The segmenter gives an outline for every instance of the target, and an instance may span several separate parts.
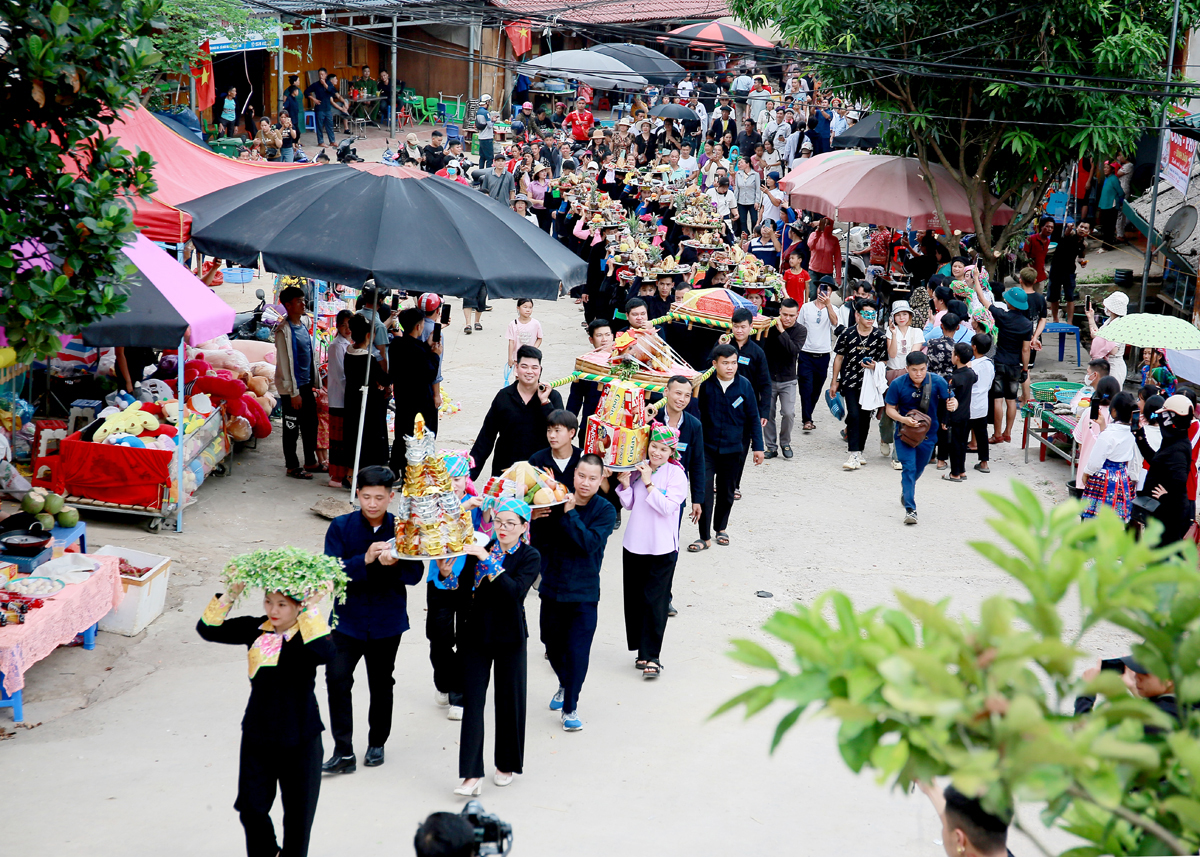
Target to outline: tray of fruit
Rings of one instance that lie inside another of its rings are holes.
[[[501,474],[501,479],[516,486],[515,493],[533,508],[549,508],[566,502],[569,491],[566,486],[556,480],[549,468],[538,468],[526,462],[517,462]]]

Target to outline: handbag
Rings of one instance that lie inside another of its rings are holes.
[[[914,448],[920,445],[925,439],[930,429],[932,421],[928,413],[932,389],[932,378],[926,377],[922,390],[922,394],[918,408],[908,412],[905,416],[917,420],[917,424],[913,425],[906,423],[899,424],[898,436],[907,445]]]
[[[886,380],[889,384],[898,378],[902,375],[907,373],[907,369],[887,369],[885,372],[885,376]]]

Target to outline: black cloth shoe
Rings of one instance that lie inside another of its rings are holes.
[[[765,452],[764,457],[766,460],[777,458],[779,454],[777,450],[769,450]]]
[[[378,747],[368,747],[367,751],[364,758],[364,764],[368,767],[375,767],[384,764],[384,748],[380,746]]]
[[[782,454],[785,459],[789,459],[793,458],[793,449],[789,446],[785,445],[781,447]]]
[[[675,617],[678,612],[674,606],[672,601],[670,600],[667,613],[668,617]]]
[[[356,757],[352,754],[343,756],[335,754],[322,764],[322,771],[325,773],[337,774],[344,773],[351,773],[356,771]]]

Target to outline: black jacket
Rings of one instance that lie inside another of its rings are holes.
[[[502,563],[505,571],[493,580],[484,577],[470,599],[463,621],[460,639],[463,645],[476,650],[488,651],[497,646],[513,647],[522,646],[529,635],[523,601],[540,571],[541,559],[537,549],[522,543],[514,552],[505,556]],[[469,556],[459,579],[459,586],[470,589],[474,582],[477,560],[474,556]]]
[[[554,506],[549,511],[549,516],[530,521],[530,542],[538,548],[542,556],[542,567],[541,572],[544,576],[549,558],[549,548],[558,541],[560,524],[563,514],[563,506]],[[556,480],[563,484],[569,492],[573,492],[575,470],[582,454],[579,448],[572,446],[572,453],[565,470],[559,468],[549,447],[538,450],[528,457],[528,462],[536,467],[549,469]]]
[[[439,359],[428,344],[408,335],[393,338],[388,347],[388,365],[395,403],[395,425],[397,433],[411,434],[413,430],[413,420],[417,414],[422,414],[430,428],[437,429],[437,410],[434,402],[433,385],[438,373]]]
[[[602,385],[598,382],[579,380],[571,383],[566,410],[580,418],[580,436],[586,432],[586,420],[597,411],[602,395]]]
[[[597,602],[600,597],[600,571],[607,542],[615,527],[616,513],[611,503],[596,495],[584,506],[576,508],[559,516],[557,531],[552,541],[546,548],[539,594],[542,599],[569,602]]]
[[[373,531],[360,510],[335,518],[331,523],[325,538],[324,554],[342,559],[349,579],[345,601],[334,609],[337,620],[336,630],[353,638],[367,640],[396,637],[409,629],[406,586],[418,585],[424,577],[424,565],[419,561],[403,560],[387,567],[377,560],[369,564],[365,564],[365,554],[372,543],[393,538],[395,531],[395,517],[387,512],[378,531]]]
[[[720,142],[723,138],[724,134],[731,131],[736,141],[738,130],[734,119],[722,120],[718,115],[711,125],[707,136],[709,140]],[[723,153],[728,157],[728,152]]]
[[[449,160],[446,154],[446,149],[440,146],[436,147],[431,144],[423,147],[422,151],[425,159],[423,168],[426,172],[435,173],[444,167]]]
[[[1190,524],[1187,514],[1187,483],[1191,465],[1191,446],[1186,432],[1180,433],[1164,429],[1162,445],[1156,452],[1146,441],[1142,430],[1135,431],[1135,439],[1144,459],[1150,463],[1140,496],[1151,497],[1155,488],[1162,485],[1166,490],[1166,494],[1159,498],[1159,506],[1154,516],[1162,522],[1164,529],[1160,543],[1164,545],[1183,538]]]
[[[518,391],[518,382],[514,382],[496,393],[470,454],[475,463],[471,471],[471,479],[477,479],[482,471],[484,462],[492,456],[492,476],[498,475],[515,462],[527,460],[537,450],[548,447],[546,436],[546,419],[552,411],[564,407],[558,390],[551,390],[548,403],[543,406],[536,392],[526,404]]]
[[[748,339],[744,346],[739,346],[735,339],[730,343],[739,351],[737,375],[748,379],[754,391],[760,416],[769,413],[771,387],[766,355],[761,346],[752,339]]]
[[[745,447],[745,443],[748,439],[755,451],[764,451],[761,420],[753,388],[745,377],[735,376],[727,391],[722,389],[715,373],[704,382],[689,408],[695,407],[699,412],[705,450],[710,455],[741,453]]]
[[[704,433],[699,418],[686,410],[679,428],[680,438],[678,443],[680,461],[689,479],[692,503],[703,504],[704,498],[705,467],[704,454]],[[665,421],[665,412],[662,417]]]
[[[276,665],[259,667],[251,679],[251,692],[241,725],[244,735],[281,745],[292,746],[310,739],[324,730],[314,692],[317,665],[330,664],[337,650],[330,634],[326,634],[306,643],[298,632],[282,645]],[[266,615],[255,617],[237,617],[209,626],[202,619],[197,625],[198,634],[206,641],[251,647],[263,632],[262,627],[269,619]]]
[[[770,379],[776,382],[787,382],[796,380],[798,376],[797,366],[798,356],[806,340],[807,328],[798,321],[781,333],[773,326],[767,331],[761,346],[766,356]]]

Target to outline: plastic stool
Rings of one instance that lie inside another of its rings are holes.
[[[315,111],[304,111],[304,130],[309,131],[315,131],[316,129]]]
[[[85,427],[95,420],[97,414],[103,407],[102,402],[95,400],[76,399],[72,402],[67,422],[67,434],[73,433]]]
[[[1057,333],[1059,337],[1058,359],[1061,363],[1064,359],[1066,339],[1069,335],[1074,334],[1076,340],[1077,366],[1081,366],[1081,355],[1080,328],[1074,325],[1063,323],[1047,323],[1042,332],[1052,334]]]
[[[23,703],[22,690],[18,690],[11,696],[3,690],[3,673],[0,673],[0,708],[8,707],[13,709],[13,723],[19,723],[23,722]]]

